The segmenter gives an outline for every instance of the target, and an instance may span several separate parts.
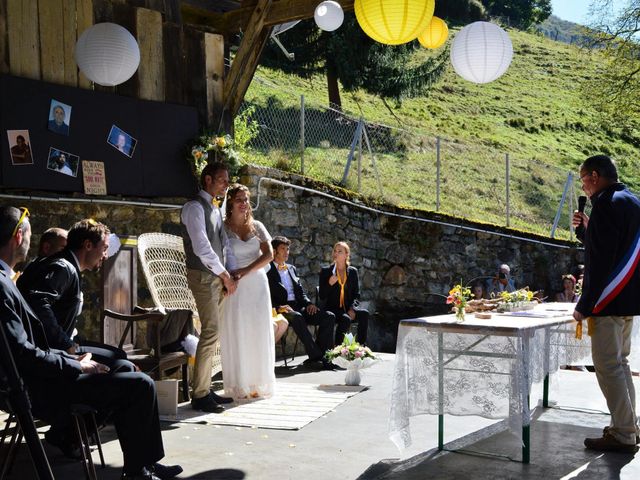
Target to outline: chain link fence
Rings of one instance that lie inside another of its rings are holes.
[[[436,211],[464,218],[523,230],[548,236],[551,232],[570,171],[548,165],[542,159],[513,157],[501,150],[478,143],[472,144],[374,123],[318,104],[312,104],[295,92],[283,92],[280,86],[274,95],[246,100],[240,112],[246,121],[257,123],[257,134],[249,143],[248,161],[304,175],[358,192],[366,197],[404,207]],[[570,207],[575,205],[575,194],[580,190],[577,182],[567,192],[565,203],[557,223],[555,238],[570,238]]]

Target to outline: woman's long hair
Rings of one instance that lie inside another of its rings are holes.
[[[234,201],[235,198],[238,193],[243,191],[247,193],[247,197],[250,201],[250,193],[249,189],[245,186],[241,184],[232,184],[227,193],[226,208],[226,217],[225,222],[227,222],[232,218]],[[244,224],[250,226],[253,231],[254,220],[251,205],[249,201],[248,206],[248,210],[245,219]]]

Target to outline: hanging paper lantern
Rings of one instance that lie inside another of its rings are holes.
[[[418,40],[423,47],[430,49],[436,49],[443,45],[446,41],[448,36],[448,28],[445,22],[438,17],[433,16],[428,28],[418,36]]]
[[[134,37],[122,26],[112,23],[99,23],[85,30],[77,41],[74,57],[80,70],[92,81],[103,86],[115,86],[128,80],[137,70],[140,59],[139,46]]]
[[[334,1],[328,0],[320,3],[316,8],[314,14],[314,20],[319,28],[326,31],[333,31],[337,29],[342,25],[344,18],[344,14],[341,5]]]
[[[474,22],[460,30],[453,41],[450,54],[453,67],[457,74],[468,81],[480,84],[488,83],[495,80],[505,73],[511,62],[513,54],[513,49],[511,41],[507,33],[497,25],[486,22]]]
[[[426,29],[432,19],[435,6],[435,0],[355,0],[354,7],[357,20],[360,26],[367,35],[378,42],[391,45],[403,44],[415,39],[418,35]]]

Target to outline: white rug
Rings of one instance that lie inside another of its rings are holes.
[[[161,421],[215,425],[225,425],[290,430],[298,430],[327,413],[349,398],[366,389],[366,386],[324,385],[319,385],[296,383],[280,383],[276,384],[276,393],[272,398],[225,405],[226,411],[221,414],[209,413],[205,414],[191,409],[189,403],[183,403],[178,406],[178,414],[174,416],[161,416]]]

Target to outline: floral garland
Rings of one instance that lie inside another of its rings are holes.
[[[216,135],[212,134],[203,134],[193,141],[189,150],[188,159],[192,166],[195,175],[198,179],[202,171],[207,164],[216,161],[221,161],[228,165],[230,177],[237,176],[240,165],[240,157],[237,151],[233,148],[234,144],[233,138],[227,134]]]

